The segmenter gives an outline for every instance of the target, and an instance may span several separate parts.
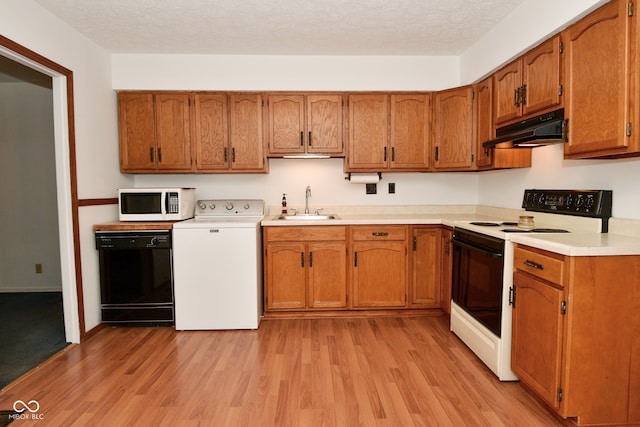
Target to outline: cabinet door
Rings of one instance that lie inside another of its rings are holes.
[[[343,99],[342,95],[308,95],[306,100],[307,118],[307,152],[313,153],[339,155],[344,153],[343,136]]]
[[[309,298],[308,305],[309,308],[344,308],[347,304],[347,268],[346,245],[344,242],[312,242],[308,244],[308,294]]]
[[[431,110],[430,101],[430,95],[424,94],[414,95],[391,95],[391,114],[390,165],[391,169],[425,171],[429,166],[429,151],[430,119]]]
[[[476,157],[476,165],[480,168],[487,168],[492,166],[494,149],[483,148],[482,144],[491,139],[495,138],[495,130],[493,124],[493,98],[492,94],[493,90],[493,79],[490,77],[474,85],[475,96],[474,141]]]
[[[267,309],[304,309],[306,300],[305,287],[306,266],[308,262],[305,251],[305,245],[301,243],[269,243],[266,249],[266,300],[265,305]]]
[[[471,168],[472,164],[472,89],[469,85],[461,88],[439,92],[435,95],[434,133],[435,169],[444,169],[467,170]]]
[[[164,93],[155,95],[155,114],[157,157],[157,167],[162,170],[183,171],[191,170],[191,135],[190,112],[190,94],[177,92],[175,93]]]
[[[406,307],[406,243],[393,241],[381,242],[374,242],[361,241],[353,243],[353,308],[368,308],[393,307],[397,308]]]
[[[523,81],[525,93],[525,102],[523,106],[523,115],[525,116],[553,107],[557,107],[561,104],[560,86],[561,82],[560,69],[561,71],[560,62],[561,58],[560,47],[560,36],[556,36],[551,39],[543,43],[539,46],[529,51],[523,58]]]
[[[387,168],[388,126],[388,95],[350,95],[348,104],[349,112],[349,120],[347,164],[347,171],[369,170],[378,171]]]
[[[228,120],[228,106],[226,94],[196,94],[194,97],[195,105],[194,109],[195,113],[195,123],[194,128],[195,138],[196,166],[198,170],[223,170],[229,168]]]
[[[443,228],[441,231],[441,241],[440,245],[441,257],[441,307],[445,313],[450,313],[452,280],[452,259],[453,261],[451,246],[451,240],[453,236],[452,230]]]
[[[494,122],[496,126],[508,121],[516,119],[521,116],[521,107],[518,90],[522,84],[522,60],[518,59],[499,70],[493,75],[494,97]]]
[[[246,94],[233,94],[229,96],[230,112],[230,135],[231,157],[231,170],[254,172],[261,172],[266,171],[264,151],[263,116],[262,109],[262,95],[248,93]]]
[[[566,79],[569,141],[565,146],[565,156],[574,158],[591,157],[623,153],[628,151],[631,138],[626,135],[630,101],[628,75],[629,69],[629,40],[631,19],[627,15],[627,2],[613,1],[605,5],[567,29],[562,35],[565,42]]]
[[[301,153],[305,152],[305,141],[304,106],[304,95],[269,95],[267,102],[269,122],[269,138],[268,145],[269,153],[277,155],[293,153]]]
[[[557,394],[561,379],[561,369],[563,326],[563,318],[561,314],[561,303],[563,299],[563,292],[541,281],[517,271],[514,275],[515,302],[512,314],[512,350],[511,359],[512,369],[521,380],[535,391],[546,401],[555,408],[559,408],[559,402]]]
[[[441,290],[440,275],[441,267],[440,244],[440,229],[432,227],[417,227],[413,229],[412,241],[412,272],[410,301],[411,305],[429,308],[435,308],[440,306],[440,294]]]
[[[135,171],[154,170],[156,165],[155,127],[154,120],[154,98],[152,93],[126,92],[119,92],[118,97],[120,154],[120,163],[122,172]]]

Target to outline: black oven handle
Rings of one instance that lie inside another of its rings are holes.
[[[504,254],[497,252],[491,251],[465,242],[458,240],[454,237],[452,240],[453,244],[456,245],[477,251],[483,253],[488,256],[494,258],[502,258]]]

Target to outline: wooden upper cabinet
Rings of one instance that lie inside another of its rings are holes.
[[[472,109],[473,93],[471,85],[443,91],[435,93],[434,110],[433,138],[434,158],[434,169],[461,170],[470,170],[473,165],[472,154],[473,120]]]
[[[474,130],[475,154],[476,166],[479,168],[488,168],[492,166],[494,149],[484,148],[482,144],[491,139],[495,138],[495,129],[493,123],[493,77],[489,77],[474,85],[475,102],[474,107]]]
[[[632,103],[640,99],[637,92],[632,93],[633,86],[638,91],[637,77],[638,73],[637,41],[631,39],[631,35],[636,33],[635,28],[637,17],[628,17],[626,1],[613,0],[565,30],[564,37],[566,41],[568,133],[569,141],[565,146],[565,156],[569,158],[581,158],[637,154],[640,149],[638,142],[638,130],[633,128],[632,123],[639,123],[637,107],[632,118],[630,114]],[[631,63],[631,59],[637,62]]]
[[[530,115],[539,114],[545,111],[560,108],[562,99],[561,95],[562,91],[561,42],[559,35],[548,40],[498,71],[493,75],[494,95],[494,121],[496,126],[519,120]]]
[[[164,93],[155,95],[155,116],[156,128],[157,162],[158,168],[166,170],[187,171],[191,169],[191,134],[190,111],[190,93]]]
[[[358,94],[348,96],[349,120],[347,160],[345,164],[347,171],[378,171],[386,168],[387,163],[385,154],[388,146],[388,94]]]
[[[474,139],[475,162],[477,168],[481,170],[530,167],[531,161],[532,148],[484,148],[483,143],[491,139],[495,138],[495,127],[493,121],[493,77],[489,77],[474,85]]]
[[[120,92],[118,96],[119,129],[120,151],[120,164],[122,172],[133,171],[153,171],[156,167],[155,118],[154,120],[154,97],[152,93]]]
[[[224,170],[229,168],[228,104],[226,94],[211,94],[197,93],[194,97],[195,125],[194,125],[196,161],[196,170]]]
[[[343,138],[343,97],[339,94],[317,94],[313,95],[295,94],[270,94],[267,99],[269,128],[268,155],[272,157],[294,154],[310,153],[331,155],[336,157],[344,155]]]
[[[230,145],[231,169],[236,171],[253,172],[265,172],[267,167],[265,156],[265,151],[263,121],[262,95],[255,93],[234,93],[229,96]]]
[[[338,157],[344,155],[343,129],[343,96],[339,94],[306,95],[307,153],[329,154]]]
[[[429,147],[431,103],[431,94],[416,93],[414,94],[360,94],[350,95],[348,104],[349,114],[348,149],[345,170],[356,172],[387,171],[393,170],[402,171],[427,171],[430,162]]]
[[[399,170],[426,170],[430,165],[429,148],[431,103],[431,96],[427,94],[390,95],[390,146],[387,155],[390,169]]]
[[[191,159],[191,134],[190,111],[190,93],[177,92],[161,93],[156,94],[149,92],[122,92],[118,94],[121,171],[126,172],[183,172],[192,170]]]

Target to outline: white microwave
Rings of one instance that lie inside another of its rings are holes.
[[[120,221],[176,221],[193,218],[195,211],[195,188],[124,188],[118,190],[119,218]]]

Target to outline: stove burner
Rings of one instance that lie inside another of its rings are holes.
[[[510,233],[527,233],[531,232],[536,233],[567,233],[570,231],[562,229],[544,228],[535,228],[531,230],[517,229],[504,229],[500,230],[503,232]]]

